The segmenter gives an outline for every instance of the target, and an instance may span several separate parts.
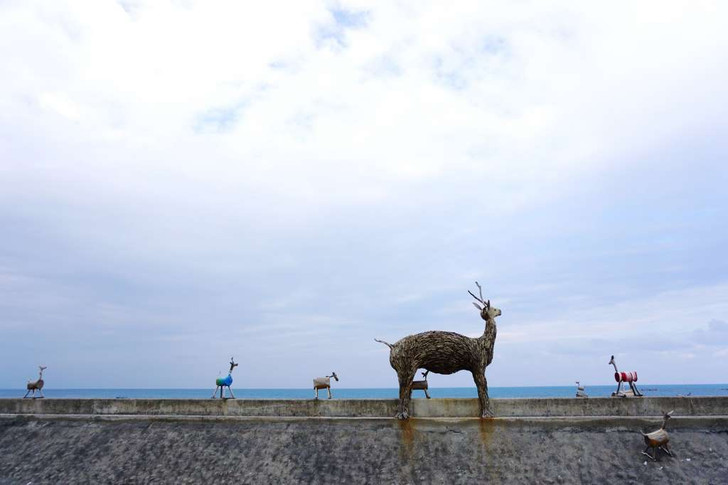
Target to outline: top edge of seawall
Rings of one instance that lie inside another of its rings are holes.
[[[329,400],[275,399],[140,399],[133,398],[105,399],[46,398],[40,399],[0,398],[0,414],[107,415],[164,415],[268,417],[390,417],[397,413],[397,399],[335,399]],[[688,416],[722,416],[728,414],[728,396],[687,396],[683,397],[595,398],[507,398],[491,399],[491,409],[497,417],[561,417],[622,416],[658,416],[667,411],[674,410],[675,415]],[[478,399],[456,398],[412,399],[410,409],[412,417],[475,417],[479,415]]]

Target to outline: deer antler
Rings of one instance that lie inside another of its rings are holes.
[[[482,288],[480,284],[476,281],[475,283],[479,289],[479,293],[480,297],[479,297],[474,294],[469,290],[468,291],[469,294],[474,298],[480,302],[485,308],[489,307],[489,301],[487,302],[483,299],[482,290]],[[473,302],[473,305],[480,310],[483,310],[483,307],[482,307],[477,304]]]

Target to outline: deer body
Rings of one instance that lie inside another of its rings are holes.
[[[471,338],[457,333],[444,331],[429,331],[405,337],[393,344],[376,339],[375,340],[390,346],[390,364],[397,373],[399,384],[399,407],[396,418],[406,420],[409,416],[409,403],[416,370],[422,368],[429,372],[448,375],[463,370],[471,372],[478,392],[481,417],[493,417],[490,410],[485,369],[492,361],[496,330],[495,317],[502,315],[500,310],[490,306],[490,302],[482,299],[482,288],[479,298],[469,293],[483,305],[475,304],[486,323],[483,335],[477,338]]]
[[[654,461],[657,457],[657,450],[660,449],[669,455],[673,456],[671,451],[668,449],[669,436],[665,428],[668,420],[670,419],[673,411],[668,412],[670,413],[665,413],[663,417],[663,421],[660,429],[643,435],[646,446],[642,453],[650,458]],[[651,447],[653,450],[653,455],[649,455],[648,451]]]
[[[43,371],[48,367],[43,366],[39,366],[39,376],[38,380],[34,381],[27,381],[27,391],[24,398],[28,397],[28,394],[32,392],[32,398],[36,398],[35,392],[38,391],[40,395],[40,398],[44,398],[42,393],[42,389],[44,386],[44,381],[42,378]]]
[[[331,380],[332,376],[337,382],[339,379],[335,372],[332,372],[332,375],[323,377],[314,378],[313,383],[313,388],[315,392],[315,399],[318,399],[318,389],[326,389],[328,392],[328,399],[332,399],[331,386]]]

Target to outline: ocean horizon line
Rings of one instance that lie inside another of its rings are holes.
[[[52,387],[45,387],[44,390],[54,389],[55,390],[196,390],[207,389],[207,387]],[[488,386],[488,389],[513,389],[528,388],[532,389],[545,388],[576,388],[575,384],[555,384],[553,385],[532,385],[510,386]],[[728,386],[728,382],[723,383],[720,382],[716,383],[657,383],[643,384],[646,388],[657,386]],[[311,390],[311,387],[234,387],[234,389],[246,390]],[[398,386],[386,387],[359,387],[337,386],[331,389],[367,390],[392,389],[398,390]],[[472,386],[430,386],[430,389],[465,389],[476,388],[473,384]],[[580,381],[583,385],[591,387],[615,387],[615,384],[590,384]],[[3,387],[0,391],[26,389],[23,387]]]
[[[48,398],[105,399],[125,398],[130,399],[210,399],[213,395],[213,386],[203,388],[43,388],[43,395]],[[691,396],[728,396],[728,382],[718,384],[650,384],[638,386],[645,396],[662,397]],[[575,397],[577,386],[489,386],[489,395],[493,398],[554,398]],[[237,399],[313,399],[314,393],[313,388],[237,388],[233,386],[232,391]],[[393,399],[398,397],[398,388],[355,388],[331,387],[333,397],[343,399]],[[434,398],[477,398],[477,389],[473,387],[429,387],[429,393]],[[586,394],[592,397],[609,397],[616,389],[616,385],[591,385],[585,384]],[[22,398],[27,389],[21,388],[0,389],[0,398]],[[413,391],[413,398],[425,397],[423,391]],[[324,400],[327,396],[325,392],[318,397]]]

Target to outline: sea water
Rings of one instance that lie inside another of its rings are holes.
[[[96,389],[59,389],[47,387],[42,390],[46,398],[119,398],[176,399],[210,399],[214,389],[126,389],[118,388]],[[728,384],[662,384],[638,386],[639,390],[646,396],[728,396]],[[493,398],[532,398],[575,397],[576,386],[540,386],[538,387],[489,387],[489,395]],[[233,383],[233,391],[237,399],[311,399],[314,395],[313,389],[260,389],[238,388]],[[398,390],[394,388],[341,388],[334,386],[332,390],[334,397],[340,399],[392,399],[398,397]],[[450,388],[429,388],[430,395],[434,398],[476,398],[478,393],[474,387]],[[608,397],[616,389],[616,385],[585,386],[587,394],[591,397]],[[0,389],[0,398],[12,398],[23,397],[26,389]],[[425,397],[423,391],[413,391],[413,398]],[[327,398],[326,390],[319,391],[319,398]],[[623,388],[629,389],[626,384]]]

